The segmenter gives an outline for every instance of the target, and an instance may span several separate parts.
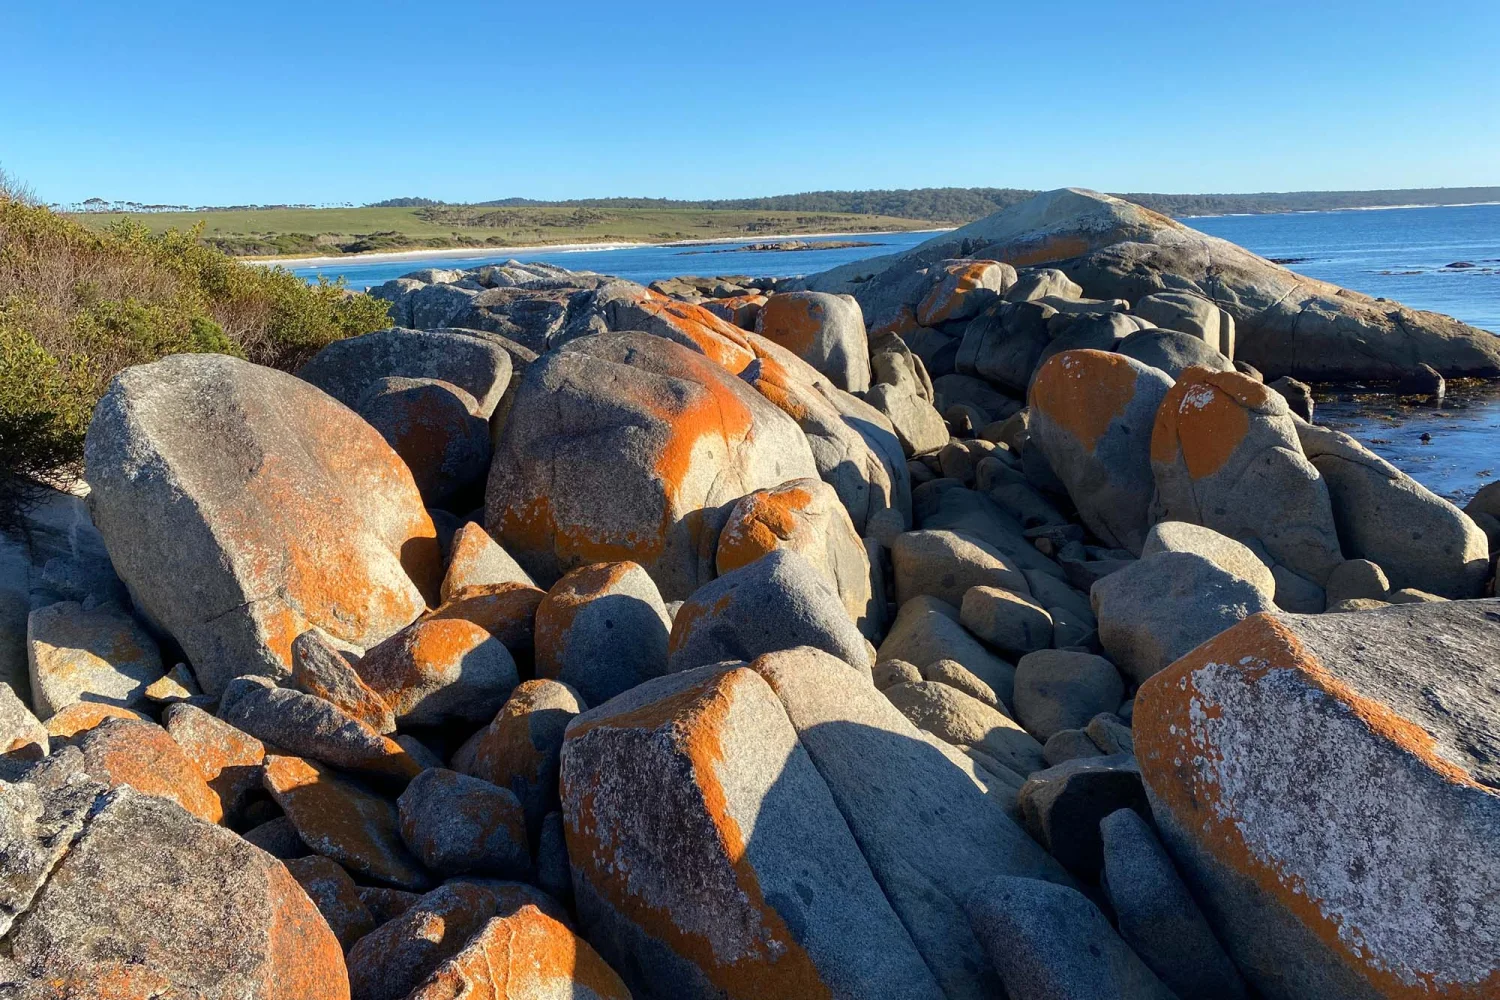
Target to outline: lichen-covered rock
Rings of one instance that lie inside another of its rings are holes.
[[[162,724],[186,757],[194,763],[220,801],[225,819],[232,822],[241,817],[248,799],[262,787],[262,767],[265,757],[265,747],[258,739],[216,718],[195,705],[182,703],[170,706],[163,715]]]
[[[441,587],[442,601],[448,602],[463,588],[474,585],[489,585],[503,583],[518,583],[534,587],[534,581],[489,534],[482,525],[475,522],[466,522],[455,535],[451,547],[448,566]]]
[[[1297,424],[1303,450],[1328,486],[1341,547],[1346,557],[1370,559],[1388,574],[1391,589],[1415,588],[1453,599],[1481,597],[1489,572],[1490,547],[1486,536],[1470,517],[1344,433],[1326,428]]]
[[[346,871],[338,863],[319,855],[285,861],[286,869],[299,883],[322,915],[345,951],[376,926],[375,918],[360,896],[358,888]]]
[[[536,581],[549,585],[570,569],[598,562],[628,560],[644,565],[667,600],[682,599],[713,575],[706,538],[717,528],[708,512],[759,488],[817,473],[804,435],[793,421],[718,363],[668,340],[640,333],[613,333],[580,338],[541,358],[527,370],[492,464],[486,506],[487,527]]]
[[[636,993],[682,997],[908,997],[935,1000],[943,995],[875,879],[832,796],[796,736],[781,703],[766,682],[748,669],[709,668],[652,680],[572,722],[562,756],[562,799],[578,912],[586,936]]]
[[[794,353],[830,379],[840,389],[858,394],[870,388],[870,354],[864,319],[858,303],[851,297],[808,292],[788,292],[772,294],[756,318],[756,332]]]
[[[216,696],[233,677],[245,674],[285,676],[291,668],[290,644],[312,626],[362,649],[371,646],[413,621],[436,596],[441,568],[435,531],[407,467],[373,428],[340,403],[296,377],[219,355],[184,354],[118,374],[95,413],[84,449],[90,508],[117,570],[139,606],[181,644],[204,690]]]
[[[113,788],[128,786],[144,794],[169,799],[196,817],[210,823],[218,823],[223,817],[223,810],[218,796],[209,786],[202,772],[183,752],[166,730],[154,723],[124,719],[109,719],[79,735],[76,744],[83,756],[84,768],[89,774]]]
[[[1157,488],[1157,519],[1197,523],[1235,539],[1256,538],[1277,563],[1320,586],[1342,557],[1327,485],[1314,465],[1304,457],[1294,420],[1283,397],[1239,372],[1213,372],[1197,367],[1186,369],[1161,403],[1150,437],[1151,462]]]
[[[734,374],[738,374],[754,358],[743,332],[734,325],[700,305],[672,298],[622,282],[615,282],[600,292],[609,330],[638,330],[673,341],[704,356]]]
[[[162,676],[163,666],[157,645],[131,617],[115,607],[103,606],[86,610],[77,602],[60,602],[30,612],[27,625],[28,668],[33,704],[43,721],[72,703],[84,701],[130,707],[146,703],[145,687]]]
[[[1420,604],[1338,615],[1259,614],[1191,652],[1143,687],[1135,702],[1135,745],[1161,836],[1239,969],[1262,995],[1279,1000],[1312,996],[1481,998],[1493,996],[1500,981],[1500,912],[1487,903],[1500,888],[1499,701],[1495,684],[1495,650],[1500,647],[1500,602],[1490,600]]]
[[[802,479],[748,494],[733,506],[719,538],[715,563],[719,575],[730,573],[779,548],[799,552],[826,578],[864,634],[871,637],[883,609],[874,609],[870,564],[864,545],[834,489],[820,480]]]
[[[428,616],[433,619],[458,618],[479,625],[488,631],[506,647],[518,661],[531,658],[534,647],[535,615],[546,593],[541,589],[521,583],[472,584],[462,588]]]
[[[330,702],[346,714],[382,734],[393,733],[396,727],[395,719],[389,705],[363,681],[345,656],[317,630],[309,630],[295,640],[292,647],[292,671],[290,682],[292,687]]]
[[[514,658],[502,642],[485,627],[461,618],[433,617],[419,621],[368,651],[357,667],[362,680],[389,705],[400,725],[434,725],[455,719],[477,722],[491,719],[519,680]]]
[[[1262,592],[1203,557],[1190,552],[1164,551],[1145,557],[1095,583],[1090,595],[1098,624],[1099,640],[1112,662],[1135,683],[1141,683],[1195,647],[1249,616],[1275,607]]]
[[[5,939],[7,955],[24,977],[19,983],[22,997],[200,997],[206,1000],[347,1000],[349,994],[342,949],[327,923],[283,865],[230,832],[196,820],[171,803],[121,790],[99,796],[75,841]]]
[[[353,408],[381,434],[407,465],[427,506],[441,508],[462,500],[486,477],[491,454],[491,442],[488,422],[475,398],[460,387],[440,380],[385,377],[372,383]]]
[[[539,835],[543,818],[557,807],[560,752],[567,724],[586,707],[576,690],[555,680],[537,679],[521,682],[492,722],[471,739],[466,765],[454,768],[513,792],[521,803],[532,840]]]
[[[373,384],[386,377],[439,380],[456,386],[476,399],[479,416],[487,420],[494,412],[511,379],[512,357],[503,347],[471,330],[412,330],[398,327],[337,341],[321,349],[297,374],[354,410]]]
[[[238,678],[227,687],[220,701],[220,717],[230,725],[286,753],[311,758],[331,766],[372,776],[403,780],[415,776],[422,768],[394,739],[381,734],[322,698],[296,690],[264,686],[252,678]]]
[[[271,755],[266,758],[264,780],[266,789],[294,825],[300,838],[314,851],[337,861],[356,875],[399,888],[421,891],[431,884],[430,878],[406,849],[399,834],[397,806],[351,780],[319,765],[296,757]]]
[[[942,262],[928,274],[935,272],[936,282],[916,306],[915,319],[923,327],[936,327],[943,323],[971,318],[993,303],[1015,283],[1017,276],[1014,267],[996,261],[959,259]]]
[[[9,753],[33,745],[42,757],[49,751],[49,733],[45,727],[7,684],[0,683],[0,754]]]
[[[418,898],[411,906],[360,939],[348,952],[348,977],[351,1000],[403,1000],[449,958],[456,954],[495,915],[495,895],[482,886],[466,883],[442,885]]]
[[[1139,554],[1151,521],[1150,510],[1155,488],[1150,458],[1151,426],[1172,382],[1160,372],[1123,355],[1090,350],[1057,353],[1040,367],[1030,391],[1030,436],[1066,488],[1086,526],[1108,544]]]
[[[873,661],[868,643],[825,577],[800,553],[782,547],[699,588],[680,608],[671,626],[668,666],[672,672],[730,660],[750,660],[761,654],[804,645],[821,649],[866,672]]]
[[[671,622],[655,582],[640,565],[628,561],[590,565],[570,571],[551,588],[536,613],[536,667],[538,676],[560,681],[575,688],[588,704],[598,704],[667,670],[668,640]]]
[[[136,710],[106,703],[86,702],[75,702],[49,718],[44,725],[49,736],[61,739],[68,738],[93,727],[110,718],[120,718],[151,722],[150,716]]]
[[[401,835],[408,847],[434,873],[451,876],[470,873],[508,878],[527,878],[532,868],[526,827],[520,802],[510,790],[458,772],[437,768],[423,771],[408,786],[398,801]]]
[[[410,1000],[451,1000],[458,997],[484,997],[493,1000],[550,1000],[563,997],[572,1000],[630,1000],[631,993],[592,947],[563,923],[529,903],[493,918],[469,939],[468,943],[410,994]]]

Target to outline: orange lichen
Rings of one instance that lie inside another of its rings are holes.
[[[826,318],[824,308],[817,300],[795,295],[781,294],[770,297],[757,318],[757,331],[763,336],[804,358],[814,351]]]
[[[49,736],[60,738],[68,738],[93,728],[108,719],[119,718],[140,721],[150,721],[148,717],[137,711],[113,704],[94,702],[77,702],[64,707],[45,721],[44,726]]]
[[[939,325],[953,316],[968,295],[982,287],[987,271],[996,265],[994,261],[981,260],[959,264],[949,265],[945,270],[945,277],[932,287],[917,306],[916,319],[921,325],[930,327]]]
[[[877,323],[870,331],[870,336],[872,340],[886,334],[893,334],[903,337],[907,334],[914,332],[921,327],[911,306],[903,305],[894,317]]]
[[[1000,260],[1017,267],[1022,267],[1065,260],[1086,254],[1097,248],[1094,241],[1082,236],[1050,234],[1025,240],[997,255]],[[987,252],[995,253],[997,247],[986,248]]]
[[[1198,366],[1192,366],[1184,371],[1168,392],[1158,410],[1151,441],[1151,461],[1164,464],[1174,462],[1180,456],[1190,476],[1196,480],[1212,474],[1224,466],[1249,432],[1251,411],[1260,411],[1268,403],[1265,386],[1237,372],[1217,372]]]
[[[1042,366],[1031,389],[1030,403],[1051,421],[1067,431],[1088,451],[1092,452],[1112,422],[1123,414],[1136,395],[1138,373],[1122,355],[1095,350],[1070,350],[1055,355]]]
[[[670,742],[673,754],[686,759],[701,803],[701,818],[712,828],[717,856],[727,865],[737,891],[723,903],[740,911],[730,920],[754,926],[740,942],[741,952],[728,958],[720,955],[708,935],[678,922],[668,908],[647,899],[618,869],[589,871],[584,878],[622,916],[693,965],[727,998],[797,997],[801,1000],[818,1000],[833,996],[811,957],[789,930],[780,914],[766,900],[756,872],[748,858],[746,839],[730,808],[718,771],[727,764],[723,733],[738,687],[764,684],[750,671],[741,667],[706,678],[656,702],[571,729],[568,740],[577,740],[597,729],[648,731]],[[566,833],[570,857],[580,860],[612,857],[619,848],[612,842],[609,830],[597,822],[593,794],[585,792],[567,818]]]
[[[267,963],[260,996],[271,1000],[349,1000],[348,975],[341,946],[327,922],[301,887],[282,864],[267,858],[266,872],[270,919],[266,934]]]
[[[1408,969],[1419,981],[1408,982],[1351,947],[1348,929],[1336,914],[1326,913],[1298,872],[1284,869],[1252,849],[1211,774],[1213,762],[1224,763],[1223,752],[1193,717],[1221,719],[1224,706],[1212,703],[1196,686],[1199,672],[1212,667],[1235,669],[1245,687],[1254,687],[1276,671],[1294,671],[1308,687],[1327,696],[1365,726],[1373,737],[1416,759],[1443,781],[1493,794],[1461,767],[1441,756],[1431,733],[1379,701],[1363,696],[1335,677],[1289,626],[1270,613],[1258,613],[1199,646],[1142,685],[1135,700],[1135,746],[1146,781],[1167,811],[1215,858],[1265,891],[1383,997],[1422,1000],[1439,997],[1455,1000],[1485,1000],[1500,995],[1500,970],[1473,984],[1438,982],[1429,971]]]
[[[661,296],[656,293],[650,293],[639,304],[642,309],[666,323],[698,347],[703,354],[732,373],[737,375],[755,358],[739,328],[701,306]]]
[[[814,501],[812,495],[800,487],[791,486],[757,491],[744,498],[736,505],[732,518],[721,534],[716,554],[716,568],[721,575],[750,564],[789,541],[801,521],[798,515]]]
[[[460,588],[439,608],[429,613],[428,618],[460,618],[480,625],[513,651],[532,648],[533,643],[535,614],[546,593],[539,588],[516,582],[493,584],[475,584]]]
[[[545,996],[592,996],[604,1000],[629,1000],[630,993],[619,978],[587,942],[530,903],[489,920],[453,958],[443,964],[409,996],[411,1000],[531,1000]]]
[[[209,786],[198,766],[189,760],[167,731],[153,723],[120,719],[106,721],[86,732],[79,742],[88,772],[111,787],[129,786],[144,794],[170,799],[200,819],[216,824],[222,820],[223,812],[219,797]]]
[[[630,560],[589,565],[572,570],[556,583],[537,608],[535,622],[536,667],[539,677],[556,678],[561,674],[566,657],[565,639],[579,610],[590,602],[608,594],[629,574],[644,571],[640,565]]]

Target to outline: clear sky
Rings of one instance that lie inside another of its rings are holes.
[[[189,204],[363,202],[406,194],[460,200],[610,196],[737,197],[821,189],[945,186],[1060,187],[1188,193],[1500,184],[1500,3],[1373,0],[1011,3],[822,3],[817,0],[627,4],[582,0],[447,4],[338,0],[219,2],[4,0],[0,41],[0,165],[55,202],[97,197]]]

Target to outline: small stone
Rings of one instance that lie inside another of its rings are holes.
[[[146,700],[159,704],[170,704],[200,697],[202,693],[186,664],[178,663],[169,672],[143,689]]]
[[[507,648],[518,661],[530,662],[534,648],[535,615],[546,594],[541,589],[518,583],[470,585],[460,589],[447,601],[427,617],[432,619],[457,618],[472,622],[486,629]]]
[[[969,589],[963,596],[959,620],[970,632],[1005,654],[1019,655],[1049,648],[1053,642],[1053,622],[1050,615],[1030,598],[997,587],[977,586]]]
[[[1327,604],[1334,605],[1353,599],[1383,600],[1390,588],[1389,581],[1380,566],[1366,559],[1351,559],[1345,561],[1333,570],[1325,587]]]
[[[295,639],[291,646],[292,668],[290,687],[330,702],[346,714],[362,722],[379,734],[391,734],[396,728],[395,718],[388,704],[364,682],[342,652],[320,630],[309,630]]]
[[[469,754],[461,767],[456,756],[453,769],[511,791],[522,805],[529,835],[533,841],[539,835],[543,817],[558,806],[559,757],[567,724],[586,707],[576,691],[561,682],[538,678],[520,684],[488,727],[479,731],[470,742]]]
[[[977,748],[1024,776],[1043,767],[1042,746],[1016,723],[997,709],[945,684],[923,681],[894,686],[883,693],[915,726],[950,744]]]
[[[393,739],[381,735],[324,699],[296,690],[261,686],[252,678],[237,678],[226,687],[221,700],[220,714],[225,722],[291,754],[311,758],[333,766],[379,777],[406,779],[418,774],[420,767]]]
[[[922,672],[914,665],[906,661],[898,659],[886,659],[877,661],[871,671],[875,688],[883,691],[897,684],[920,681],[924,679]]]
[[[946,684],[1000,711],[1005,711],[995,691],[984,681],[956,660],[941,659],[924,667],[918,680],[924,679],[930,681]]]
[[[1124,683],[1115,667],[1105,658],[1089,654],[1057,650],[1041,650],[1022,657],[1017,664],[1014,699],[1017,718],[1034,737],[1044,742],[1060,730],[1081,728],[1101,712],[1112,711],[1124,697]]]
[[[895,539],[891,551],[897,603],[903,606],[915,596],[930,596],[956,606],[961,603],[966,592],[974,586],[998,587],[1020,593],[1030,592],[1025,578],[1003,554],[983,541],[957,532],[942,530],[923,530],[903,533]]]
[[[448,567],[442,583],[441,596],[445,604],[468,586],[514,583],[535,587],[534,581],[481,525],[472,521],[464,524],[454,536]]]
[[[1054,767],[1066,761],[1081,758],[1105,756],[1099,748],[1084,729],[1065,729],[1055,733],[1044,743],[1043,756],[1048,767]]]
[[[641,565],[629,561],[593,564],[570,571],[550,589],[536,612],[536,663],[538,676],[570,684],[588,704],[598,704],[650,678],[666,672],[670,621],[656,583]]]
[[[472,777],[442,768],[422,772],[410,783],[398,801],[401,835],[406,844],[428,869],[442,875],[478,874],[520,878],[529,877],[532,866],[522,805],[511,791]]]

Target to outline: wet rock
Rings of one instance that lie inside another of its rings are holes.
[[[408,785],[398,801],[401,835],[406,844],[427,868],[440,875],[478,874],[523,878],[531,872],[531,859],[521,803],[511,791],[470,776],[443,769],[425,770]]]
[[[539,359],[526,372],[491,468],[485,525],[538,582],[549,584],[577,566],[628,557],[648,569],[665,599],[682,599],[712,577],[712,566],[700,563],[700,545],[707,519],[702,514],[759,488],[817,474],[807,442],[797,424],[735,376],[706,357],[664,339],[640,333],[615,333],[581,338]]]
[[[1108,544],[1139,553],[1151,522],[1150,508],[1155,487],[1149,455],[1151,423],[1172,382],[1160,372],[1122,355],[1095,351],[1060,352],[1043,364],[1030,391],[1030,436],[1073,500],[1085,525]]]
[[[536,615],[536,666],[538,675],[573,686],[588,704],[598,704],[667,670],[668,638],[672,624],[655,583],[641,566],[633,562],[611,562],[573,569],[554,585],[539,606]]]
[[[406,849],[399,835],[397,806],[353,781],[317,764],[294,756],[267,756],[263,780],[267,790],[294,825],[300,838],[315,852],[335,860],[356,875],[398,888],[418,891],[430,885],[429,877]]]
[[[1118,936],[1102,913],[1081,893],[1069,887],[1036,880],[1002,876],[976,889],[966,901],[974,931],[998,970],[1008,996],[1018,1000],[1173,1000],[1174,994],[1156,978],[1135,953]]]
[[[1482,902],[1495,883],[1497,830],[1496,706],[1492,654],[1500,640],[1500,602],[1489,600],[1410,605],[1346,615],[1256,615],[1188,655],[1142,688],[1135,707],[1136,747],[1162,838],[1236,964],[1256,990],[1268,998],[1396,995],[1437,982],[1452,997],[1484,997],[1500,973],[1496,912]]]
[[[1124,684],[1114,665],[1102,657],[1080,652],[1047,649],[1034,652],[1020,658],[1016,666],[1014,701],[1017,720],[1038,740],[1044,742],[1061,730],[1081,728],[1101,712],[1111,712],[1124,700]]]
[[[491,719],[519,680],[512,653],[486,628],[460,618],[436,617],[420,620],[369,651],[356,667],[363,681],[390,707],[399,725],[435,725],[454,720],[477,722]]]
[[[1181,1000],[1238,1000],[1247,996],[1244,983],[1147,822],[1132,809],[1122,809],[1105,817],[1100,826],[1103,845],[1104,868],[1101,880],[1109,901],[1116,914],[1120,935]]]
[[[873,661],[868,644],[823,576],[800,554],[789,549],[779,549],[702,587],[682,606],[672,626],[669,648],[669,665],[672,672],[729,660],[750,660],[764,653],[805,645],[819,648],[866,672]]]
[[[406,466],[373,428],[335,400],[293,376],[219,355],[187,354],[128,369],[116,377],[91,423],[85,451],[90,508],[115,566],[139,606],[181,644],[204,690],[216,696],[234,675],[287,675],[292,640],[313,626],[359,648],[370,647],[412,621],[436,595],[440,566],[436,533]]]
[[[72,703],[85,701],[129,707],[146,703],[145,687],[164,674],[158,646],[132,618],[114,606],[104,606],[88,610],[76,602],[61,602],[32,611],[27,622],[28,667],[32,699],[39,716],[44,720]]]
[[[1190,650],[1251,615],[1275,607],[1256,587],[1224,571],[1208,559],[1189,552],[1164,551],[1150,555],[1103,579],[1094,586],[1091,597],[1098,622],[1099,640],[1110,659],[1132,682],[1141,683]]]
[[[169,802],[122,790],[98,797],[77,841],[58,863],[7,939],[7,955],[23,975],[21,996],[191,996],[214,1000],[345,1000],[349,996],[342,949],[326,922],[283,865],[228,831],[199,821]]]
[[[510,583],[534,586],[532,579],[479,523],[467,522],[455,533],[447,570],[442,582],[441,595],[444,602],[451,600],[461,590],[472,585]]]

